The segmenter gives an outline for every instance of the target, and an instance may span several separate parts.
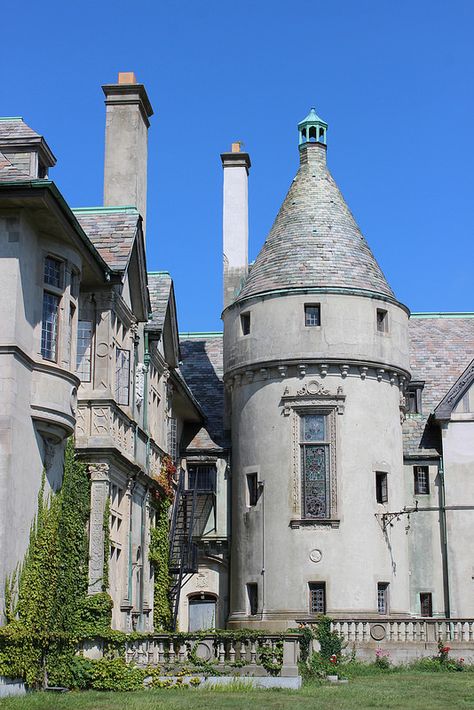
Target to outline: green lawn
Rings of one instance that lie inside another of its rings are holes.
[[[202,710],[239,709],[252,707],[276,710],[306,710],[313,708],[320,710],[362,710],[366,708],[375,708],[413,710],[447,710],[453,708],[474,708],[474,673],[442,673],[400,672],[352,678],[349,684],[339,686],[308,684],[299,691],[267,690],[223,690],[209,691],[193,689],[139,691],[127,693],[91,692],[72,692],[62,695],[46,693],[32,693],[22,698],[9,698],[0,701],[0,710],[158,710],[162,709],[177,710]]]

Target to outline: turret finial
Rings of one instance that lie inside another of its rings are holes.
[[[316,143],[327,144],[326,140],[326,136],[328,125],[325,121],[318,116],[314,107],[312,107],[306,117],[298,123],[299,141],[299,147],[309,142]]]

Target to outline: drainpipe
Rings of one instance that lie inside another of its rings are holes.
[[[265,484],[266,481],[256,482],[261,491],[262,499],[262,569],[261,573],[262,577],[262,603],[261,620],[263,620],[265,612]]]
[[[147,473],[149,467],[150,437],[148,427],[148,390],[149,368],[150,359],[149,342],[149,337],[148,332],[145,331],[144,336],[144,367],[143,408],[143,428],[147,436],[146,449],[146,458],[145,462]]]
[[[445,480],[443,458],[441,454],[439,465],[440,489],[439,497],[440,499],[440,528],[442,549],[443,571],[444,602],[445,606],[445,614],[446,618],[451,618],[450,601],[449,575],[448,552],[447,530],[446,511]]]

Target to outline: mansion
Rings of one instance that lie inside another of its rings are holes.
[[[163,493],[160,472],[166,459],[174,463],[173,502],[170,512],[170,599],[174,624],[182,630],[247,627],[281,631],[325,613],[336,619],[474,618],[474,557],[471,546],[474,524],[474,313],[410,313],[389,285],[327,166],[328,126],[313,109],[297,126],[299,167],[273,225],[253,265],[248,261],[248,179],[252,161],[237,142],[223,155],[223,333],[180,333],[172,278],[167,271],[148,271],[146,249],[147,137],[153,110],[144,86],[129,72],[119,74],[117,83],[103,86],[106,116],[103,206],[71,209],[50,176],[57,160],[47,142],[21,118],[0,118],[0,602],[0,624],[5,584],[24,559],[44,474],[48,491],[60,490],[66,440],[73,435],[78,459],[86,464],[90,481],[89,595],[107,591],[113,600],[112,624],[115,629],[153,631],[154,568],[149,559],[150,532],[157,523],[156,499]],[[104,591],[104,561],[109,571]]]

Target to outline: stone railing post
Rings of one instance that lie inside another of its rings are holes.
[[[300,637],[292,634],[283,638],[283,661],[280,675],[283,677],[294,677],[299,675],[298,665]]]

